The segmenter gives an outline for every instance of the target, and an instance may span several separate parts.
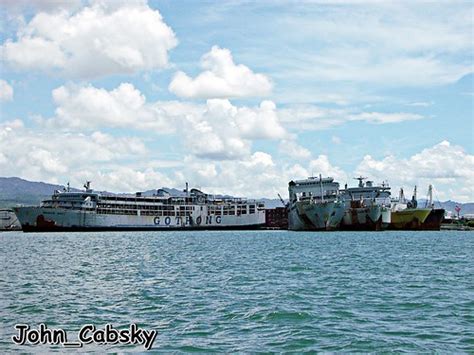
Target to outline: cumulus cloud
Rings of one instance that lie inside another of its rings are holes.
[[[368,176],[379,181],[388,180],[397,190],[399,187],[412,188],[417,184],[421,191],[426,190],[429,184],[433,184],[438,191],[438,198],[442,200],[449,199],[453,199],[463,202],[472,201],[474,198],[474,189],[473,185],[474,177],[474,156],[466,152],[462,147],[454,145],[447,141],[443,141],[430,148],[424,149],[419,153],[405,159],[396,157],[392,155],[386,157],[380,160],[378,160],[369,155],[365,156],[357,168],[356,173]]]
[[[39,1],[19,0],[2,0],[2,6],[6,7],[11,12],[16,13],[20,13],[26,10],[31,10],[49,12],[53,12],[63,10],[74,10],[80,8],[81,4],[81,0],[43,0]]]
[[[64,10],[49,12],[40,12],[33,17],[30,22],[18,30],[17,40],[7,39],[0,49],[5,63],[19,70],[32,70],[55,71],[65,76],[90,78],[113,74],[129,73],[166,67],[168,63],[168,51],[177,45],[177,40],[172,30],[164,21],[160,13],[141,2],[120,2],[114,5],[103,2],[96,2],[75,12],[69,12]]]
[[[203,104],[196,104],[173,101],[167,101],[148,103],[144,95],[130,83],[123,83],[111,91],[91,86],[61,86],[53,91],[53,100],[57,106],[54,117],[40,120],[45,127],[53,128],[62,127],[66,129],[89,131],[103,127],[122,127],[134,130],[151,131],[160,134],[179,132],[179,140],[189,152],[198,156],[213,159],[236,159],[250,155],[252,139],[283,139],[287,134],[279,121],[275,104],[270,101],[264,101],[257,107],[235,106],[227,99],[212,99]]]
[[[230,194],[236,196],[265,197],[265,196],[276,197],[278,192],[284,194],[287,189],[287,174],[274,162],[273,158],[270,154],[260,151],[258,151],[240,160],[228,160],[212,162],[195,157],[189,156],[186,158],[181,175],[186,177],[188,181],[208,192],[218,194]]]
[[[331,162],[327,155],[320,155],[315,158],[304,159],[300,164],[288,164],[281,160],[277,161],[267,152],[250,150],[237,159],[209,160],[207,156],[188,154],[180,165],[175,162],[164,163],[156,160],[156,152],[149,150],[140,139],[132,137],[115,137],[98,130],[88,134],[63,132],[31,129],[25,126],[20,119],[0,123],[0,170],[4,175],[19,176],[27,179],[61,183],[69,181],[78,187],[85,180],[92,180],[96,189],[125,192],[132,192],[165,186],[180,187],[187,181],[212,193],[259,197],[275,197],[278,193],[286,195],[288,181],[321,175],[333,177],[342,184],[352,181],[351,176],[362,174],[379,183],[388,179],[395,195],[401,186],[407,191],[418,184],[421,198],[429,183],[435,186],[435,198],[441,200],[452,199],[462,202],[472,201],[474,197],[474,156],[468,153],[461,147],[445,141],[406,158],[388,156],[382,159],[375,159],[369,155],[365,156],[353,172],[346,171]]]
[[[72,174],[88,166],[92,166],[140,155],[146,154],[147,150],[144,144],[139,139],[131,137],[116,137],[97,131],[87,135],[79,133],[67,133],[33,130],[26,128],[21,120],[13,120],[0,124],[0,151],[2,155],[0,162],[0,171],[7,175],[20,176],[29,179],[44,179],[49,182],[49,176],[61,176],[68,172]]]
[[[311,176],[317,176],[320,174],[324,177],[333,177],[337,181],[341,183],[348,181],[348,175],[340,168],[331,164],[327,155],[319,155],[317,158],[310,161],[309,168],[311,172]]]
[[[239,110],[227,100],[214,99],[207,101],[204,111],[196,115],[187,115],[185,118],[185,129],[183,129],[184,139],[184,143],[188,150],[198,157],[204,158],[221,160],[226,159],[238,159],[249,155],[251,150],[251,142],[241,136],[235,117]]]
[[[13,98],[13,94],[14,92],[12,87],[4,80],[0,79],[0,101],[11,101]]]
[[[265,96],[270,94],[272,89],[272,84],[269,78],[262,74],[257,74],[243,64],[235,64],[230,50],[213,46],[212,49],[201,58],[201,66],[204,71],[194,78],[190,77],[182,71],[177,72],[174,77],[169,86],[170,91],[180,97],[193,98],[228,98],[258,96]]]
[[[102,88],[96,88],[90,85],[86,86],[78,86],[72,85],[60,87],[52,91],[53,101],[57,106],[54,117],[45,121],[46,125],[52,127],[65,127],[75,129],[90,130],[99,127],[124,127],[140,129],[152,129],[157,132],[168,133],[173,131],[173,114],[183,105],[171,102],[161,105],[148,105],[144,96],[132,84],[122,83],[115,89],[108,91]]]
[[[186,115],[187,124],[184,132],[186,144],[194,154],[201,158],[220,159],[237,159],[250,155],[251,139],[276,139],[284,137],[286,133],[285,129],[281,126],[276,115],[275,106],[272,102],[265,101],[258,107],[254,108],[233,106],[227,99],[212,99],[207,101],[204,111],[198,115]]]
[[[252,108],[244,107],[237,109],[235,117],[237,125],[243,137],[251,139],[276,139],[285,137],[286,133],[284,128],[280,124],[276,109],[276,105],[271,101],[262,101],[258,108]]]
[[[71,181],[79,184],[84,181],[93,181],[93,187],[102,190],[107,190],[113,192],[132,192],[156,189],[163,187],[175,186],[178,187],[176,179],[171,178],[165,174],[152,168],[147,168],[137,169],[125,166],[115,166],[111,168],[99,170],[85,169],[78,172],[74,172]]]
[[[89,134],[54,132],[43,130],[32,130],[24,126],[20,119],[0,124],[0,170],[4,175],[19,176],[27,179],[59,183],[70,181],[73,186],[81,186],[84,180],[92,180],[95,189],[122,192],[138,191],[166,186],[171,187],[181,187],[187,180],[194,186],[204,187],[208,192],[223,193],[230,193],[243,196],[264,196],[268,194],[273,197],[275,191],[285,189],[286,179],[270,154],[259,151],[250,154],[239,160],[212,161],[191,155],[185,157],[183,164],[164,167],[154,164],[155,152],[149,151],[141,140],[131,137],[117,137],[98,131]]]
[[[279,149],[280,153],[281,153],[291,158],[299,160],[306,160],[311,158],[311,152],[307,149],[304,147],[300,145],[294,140],[283,140],[280,142]]]
[[[272,156],[266,152],[257,151],[250,156],[242,160],[236,161],[224,161],[214,164],[217,174],[211,179],[203,179],[198,177],[190,171],[189,176],[195,177],[206,189],[216,193],[231,193],[235,195],[245,196],[277,198],[278,192],[283,196],[287,196],[288,186],[288,181],[296,179],[303,179],[315,175],[331,176],[342,182],[346,178],[346,174],[339,168],[332,165],[327,156],[321,155],[309,162],[302,164],[298,164],[288,165],[275,162]],[[192,165],[189,169],[193,170]]]

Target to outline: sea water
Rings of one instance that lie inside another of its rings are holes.
[[[190,231],[186,232],[134,232],[40,233],[0,232],[0,351],[65,351],[61,345],[14,345],[11,338],[16,323],[25,323],[36,329],[43,322],[50,328],[61,328],[72,334],[88,323],[101,327],[108,323],[119,328],[135,323],[142,328],[159,331],[151,350],[180,351],[254,352],[259,351],[334,351],[357,352],[380,351],[409,351],[474,352],[474,232],[383,232],[307,233],[280,231]],[[143,347],[136,345],[90,345],[83,346],[82,351],[142,351]]]

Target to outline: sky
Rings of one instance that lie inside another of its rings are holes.
[[[389,182],[394,196],[402,186],[408,196],[417,184],[420,199],[426,196],[429,183],[434,186],[436,200],[474,201],[474,6],[469,1],[386,1],[119,1],[3,0],[0,5],[0,176],[16,176],[30,180],[79,186],[89,179],[95,189],[119,192],[133,192],[165,187],[183,188],[186,182],[207,192],[240,196],[276,198],[278,193],[286,197],[288,181],[313,176],[332,176],[342,185],[356,185],[355,177],[361,175],[376,183]]]

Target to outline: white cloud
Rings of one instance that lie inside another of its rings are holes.
[[[356,170],[357,174],[368,176],[379,181],[388,180],[397,189],[400,187],[405,187],[405,191],[417,184],[420,192],[426,190],[429,184],[433,184],[439,193],[437,197],[441,200],[452,199],[462,202],[472,201],[474,198],[474,155],[468,154],[462,147],[452,144],[447,141],[444,141],[432,147],[424,149],[419,153],[405,159],[392,156],[388,156],[380,160],[375,160],[371,155],[366,155]],[[392,192],[396,194],[397,190]]]
[[[352,121],[365,121],[370,123],[379,124],[392,123],[396,123],[406,121],[419,120],[424,118],[424,116],[418,114],[406,113],[392,113],[370,112],[363,112],[355,115],[351,115],[349,119]]]
[[[299,160],[306,160],[311,158],[311,152],[303,146],[299,145],[296,141],[292,140],[282,140],[280,143],[279,147],[279,151],[283,154],[290,157],[291,158]]]
[[[366,82],[386,86],[426,86],[453,83],[463,76],[471,72],[472,68],[467,64],[455,62],[446,62],[430,56],[406,57],[401,55],[397,58],[386,59],[377,57],[371,49],[353,49],[345,47],[329,49],[320,53],[311,55],[303,66],[290,74],[322,81]],[[391,58],[389,54],[383,54],[379,55]],[[304,70],[306,65],[311,66],[311,69]],[[346,60],[351,57],[351,61]]]
[[[276,109],[276,105],[271,101],[262,101],[258,108],[250,108],[244,107],[237,109],[235,119],[241,133],[244,138],[255,139],[276,139],[285,137],[286,133],[284,128],[280,124]]]
[[[168,63],[168,51],[177,45],[177,40],[171,28],[167,26],[159,12],[150,8],[146,4],[128,2],[115,4],[115,6],[102,2],[97,2],[74,13],[65,11],[41,12],[35,15],[28,24],[18,31],[17,40],[8,39],[0,49],[5,62],[16,69],[54,71],[67,76],[88,78],[114,74],[129,73],[166,67]]]
[[[275,106],[272,102],[264,101],[258,108],[238,107],[231,104],[227,99],[212,99],[207,101],[204,111],[196,115],[186,115],[186,121],[184,133],[185,141],[191,152],[200,158],[219,159],[238,159],[250,155],[252,139],[277,139],[285,136],[286,132],[279,122],[275,110]]]
[[[324,177],[333,177],[337,181],[341,183],[348,181],[348,175],[340,168],[331,164],[327,156],[325,155],[320,155],[315,159],[310,161],[309,168],[311,172],[311,176],[319,176],[320,173]]]
[[[88,181],[92,181],[94,189],[105,190],[113,192],[135,192],[173,186],[179,187],[175,180],[162,173],[151,168],[137,169],[125,166],[116,166],[111,169],[93,170],[85,168],[79,172],[75,172],[72,177],[71,182],[74,182],[78,187],[81,182]]]
[[[272,156],[264,152],[258,151],[240,160],[228,160],[216,162],[211,162],[190,156],[185,159],[185,163],[181,174],[194,186],[197,186],[208,192],[216,194],[228,194],[236,196],[240,196],[263,197],[267,196],[276,198],[278,192],[284,194],[287,189],[287,172],[283,171],[273,160]]]
[[[17,12],[21,12],[27,10],[32,10],[50,12],[54,12],[64,10],[73,10],[78,9],[81,5],[81,0],[43,0],[39,1],[21,0],[2,0],[2,6],[5,6],[10,11],[14,13]]]
[[[403,112],[395,113],[371,112],[361,112],[357,109],[353,108],[335,109],[321,107],[314,105],[294,105],[278,110],[278,115],[282,123],[296,130],[322,130],[337,126],[349,121],[363,121],[368,123],[377,124],[395,123],[415,120],[424,119],[424,116],[417,114]]]
[[[86,131],[101,127],[122,127],[132,129],[151,130],[160,134],[173,132],[177,118],[191,111],[194,106],[172,101],[152,104],[148,104],[143,94],[130,83],[122,83],[115,89],[108,91],[102,88],[96,88],[90,85],[86,86],[69,85],[60,87],[52,91],[53,101],[57,106],[54,117],[44,120],[44,124],[48,127],[55,128],[60,127]]]
[[[257,151],[249,157],[239,161],[224,161],[214,164],[217,174],[211,179],[197,177],[192,171],[193,169],[192,164],[188,166],[191,171],[187,172],[187,176],[191,176],[199,184],[204,188],[214,193],[227,193],[239,196],[247,196],[277,198],[278,192],[283,196],[287,196],[288,186],[288,181],[296,179],[303,179],[320,173],[324,176],[332,176],[341,181],[346,178],[346,174],[339,168],[332,165],[329,161],[327,156],[321,155],[317,158],[309,162],[302,165],[298,164],[288,165],[275,162],[270,154],[263,152]]]
[[[169,90],[173,93],[181,97],[192,98],[227,98],[257,96],[265,96],[270,94],[272,89],[272,84],[269,78],[262,74],[255,74],[246,66],[241,64],[237,65],[234,63],[231,52],[227,49],[213,46],[210,52],[206,53],[201,59],[201,67],[205,70],[193,79],[183,72],[177,72],[174,77],[169,86]]]
[[[364,157],[354,172],[350,173],[331,163],[327,155],[320,155],[301,164],[286,164],[282,161],[276,161],[269,153],[261,151],[251,152],[232,160],[215,160],[203,159],[195,154],[186,156],[182,164],[174,162],[165,163],[155,160],[157,153],[147,148],[140,139],[132,137],[116,137],[97,131],[90,134],[55,132],[44,130],[33,130],[24,126],[22,121],[16,120],[0,123],[0,169],[3,175],[20,176],[27,179],[61,183],[68,181],[77,187],[85,180],[92,180],[96,189],[123,192],[130,192],[163,187],[180,187],[187,181],[212,193],[259,197],[275,197],[279,193],[286,197],[288,181],[321,175],[333,177],[342,184],[352,181],[351,177],[361,174],[379,182],[389,179],[395,196],[399,187],[404,187],[408,192],[414,185],[418,185],[421,199],[429,183],[435,186],[435,198],[441,200],[452,199],[463,202],[472,201],[474,197],[474,157],[462,148],[444,141],[407,158],[391,156],[378,160],[368,155]]]
[[[331,142],[334,144],[341,144],[342,141],[340,137],[336,136],[332,136],[331,138]]]
[[[14,92],[12,87],[4,80],[0,79],[0,102],[3,101],[9,101],[13,100],[13,94]]]
[[[344,123],[347,119],[347,115],[351,112],[346,109],[330,109],[313,105],[293,105],[287,108],[283,108],[278,111],[278,115],[282,123],[297,130],[323,130]]]
[[[88,135],[77,133],[63,133],[55,131],[32,130],[25,127],[20,119],[6,122],[0,125],[0,150],[2,154],[0,161],[0,171],[6,175],[19,176],[29,179],[50,181],[51,176],[60,176],[68,173],[72,175],[92,165],[96,170],[99,165],[136,156],[142,156],[148,154],[145,146],[139,139],[130,137],[115,137],[97,131]]]
[[[224,99],[210,99],[204,105],[172,101],[164,102],[147,103],[143,94],[131,84],[123,83],[111,91],[91,86],[61,86],[53,91],[53,99],[57,107],[53,118],[39,120],[45,127],[54,128],[61,127],[74,130],[89,131],[102,127],[121,127],[134,130],[151,131],[160,134],[168,134],[178,132],[178,141],[186,147],[187,151],[200,157],[214,159],[236,159],[250,155],[252,139],[283,139],[287,133],[280,123],[274,102],[264,101],[257,107],[238,107]]]
[[[426,11],[426,2],[380,2],[371,6],[362,6],[356,3],[319,6],[304,5],[305,15],[301,15],[302,4],[278,19],[281,27],[286,29],[287,36],[293,36],[300,42],[302,38],[313,45],[308,48],[285,48],[285,52],[291,51],[291,57],[294,61],[287,66],[286,77],[312,81],[368,83],[384,86],[425,86],[452,83],[472,71],[470,56],[472,49],[472,5],[460,2],[448,5],[440,3],[430,6],[430,11]]]
[[[251,148],[251,142],[241,136],[240,132],[235,119],[238,109],[227,100],[213,99],[215,100],[208,100],[203,112],[187,115],[184,119],[185,122],[183,126],[186,127],[183,131],[185,145],[190,152],[198,157],[218,160],[229,159],[239,159],[250,154]]]
[[[7,41],[0,49],[0,53],[2,53],[6,63],[9,63],[18,68],[32,69],[33,68],[42,70],[55,69],[60,69],[64,67],[66,63],[66,56],[58,44],[52,41],[39,37],[22,37],[16,42]]]
[[[417,102],[413,102],[407,103],[408,106],[419,107],[428,107],[433,105],[435,103],[432,101],[427,102],[425,101],[419,101]]]

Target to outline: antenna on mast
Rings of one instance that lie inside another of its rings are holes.
[[[358,187],[364,187],[363,179],[364,180],[368,178],[366,177],[358,176],[360,177],[357,177],[353,178],[359,181]]]

